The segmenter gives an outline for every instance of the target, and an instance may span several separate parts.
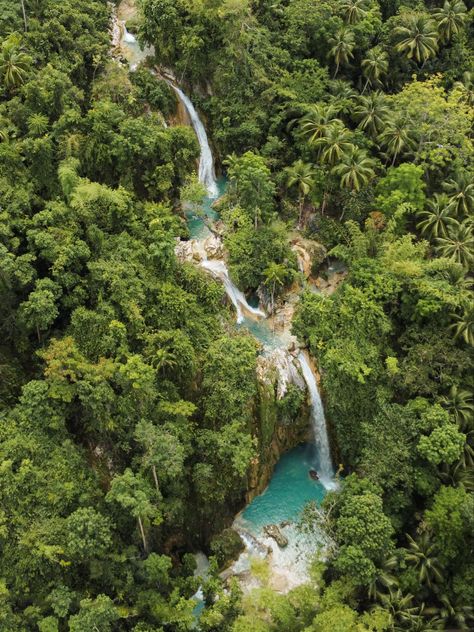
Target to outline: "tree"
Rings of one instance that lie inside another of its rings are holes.
[[[332,166],[341,160],[344,154],[349,153],[354,147],[351,135],[348,129],[342,123],[336,122],[327,125],[324,135],[314,140],[312,144],[316,147],[321,148],[321,161]]]
[[[66,532],[67,540],[66,553],[74,562],[81,562],[101,557],[111,545],[112,541],[110,530],[110,523],[108,519],[91,507],[79,508],[68,516],[66,520]]]
[[[154,495],[152,490],[144,479],[139,475],[134,474],[132,470],[127,468],[122,475],[117,475],[112,479],[110,490],[106,496],[107,502],[116,502],[125,509],[130,511],[131,515],[137,519],[144,550],[148,550],[143,520],[153,519],[156,524],[161,520],[158,510],[152,501]]]
[[[48,329],[58,316],[59,312],[56,302],[57,294],[59,288],[49,279],[42,279],[36,283],[36,289],[29,294],[27,301],[23,302],[20,307],[20,316],[28,330],[36,330],[38,341],[39,343],[41,340],[40,332]]]
[[[274,301],[276,286],[278,285],[283,286],[287,272],[286,268],[283,264],[279,264],[275,262],[271,262],[263,272],[264,276],[264,283],[271,286],[271,298],[272,312],[274,307]]]
[[[388,70],[388,57],[387,53],[378,47],[368,50],[366,56],[361,63],[362,72],[366,80],[362,93],[363,94],[369,84],[369,82],[372,87],[380,85],[382,76],[386,75]]]
[[[432,9],[432,14],[437,26],[441,41],[445,42],[449,42],[454,36],[459,34],[465,22],[467,15],[467,10],[465,4],[460,0],[445,0],[442,7],[436,7]]]
[[[69,628],[71,632],[96,632],[98,629],[101,632],[110,632],[114,623],[119,619],[119,615],[111,599],[107,595],[100,594],[94,599],[87,598],[81,601],[79,613],[69,618]]]
[[[371,600],[376,601],[380,601],[382,595],[386,594],[390,590],[394,589],[398,587],[398,582],[396,576],[392,573],[398,566],[398,560],[396,556],[393,555],[386,558],[379,567],[377,567],[374,575],[368,586],[368,595]]]
[[[455,560],[463,551],[466,545],[466,537],[472,528],[466,512],[469,506],[470,497],[463,486],[455,487],[441,486],[434,496],[431,508],[425,511],[425,521],[432,534],[432,539],[436,552],[442,563]]]
[[[453,317],[455,321],[451,326],[454,332],[456,338],[462,337],[467,344],[474,346],[474,308],[471,303],[470,305],[466,305],[462,314],[454,314]]]
[[[462,172],[453,179],[450,179],[442,185],[448,196],[449,201],[458,216],[468,216],[474,214],[474,182],[471,174],[466,172]]]
[[[379,179],[376,188],[376,198],[377,208],[381,210],[387,217],[393,217],[400,206],[406,205],[415,213],[420,211],[424,208],[426,200],[425,191],[426,185],[424,181],[424,170],[421,166],[408,163],[403,163],[398,166],[388,168],[385,176]]]
[[[367,131],[373,137],[377,137],[382,131],[390,117],[390,111],[387,102],[383,93],[377,91],[365,96],[359,97],[358,101],[353,111],[354,117],[358,121],[358,125],[362,130]]]
[[[438,34],[436,24],[427,16],[421,13],[416,13],[407,15],[402,25],[395,28],[394,33],[396,40],[395,50],[400,53],[404,53],[408,59],[414,59],[416,62],[424,64],[429,58],[436,55],[438,47]]]
[[[228,171],[228,176],[234,193],[238,202],[254,221],[255,228],[257,228],[260,216],[266,222],[271,215],[274,205],[275,186],[271,179],[271,173],[265,162],[264,158],[252,152],[246,152],[243,156],[233,161]]]
[[[474,415],[474,397],[471,390],[461,388],[455,384],[451,386],[448,395],[442,396],[440,400],[442,404],[446,409],[454,418],[461,430],[466,430],[471,426]]]
[[[329,40],[329,43],[331,47],[329,54],[334,60],[336,64],[334,75],[334,79],[339,71],[340,64],[348,64],[349,60],[353,58],[353,50],[355,46],[355,38],[353,32],[346,28],[344,28],[337,31],[334,37]]]
[[[471,266],[474,260],[474,236],[471,223],[466,220],[460,224],[456,224],[449,228],[446,237],[440,237],[436,239],[436,252],[442,256],[449,258],[459,263],[467,269]]]
[[[299,209],[298,222],[298,226],[301,226],[305,198],[309,195],[314,185],[315,171],[312,165],[304,162],[300,158],[291,166],[286,168],[287,184],[287,188],[296,188],[298,192],[298,203]]]
[[[440,237],[446,237],[450,229],[459,224],[453,216],[453,207],[450,202],[448,196],[444,194],[435,193],[433,198],[427,201],[427,208],[416,215],[422,220],[417,223],[417,228],[421,230],[422,234],[426,234],[433,239]]]
[[[168,480],[178,477],[182,472],[184,457],[184,450],[178,439],[165,429],[157,427],[152,423],[142,419],[136,426],[134,435],[136,440],[144,448],[143,461],[143,465],[147,468],[151,468],[157,494],[160,494],[158,471],[163,479]]]
[[[9,90],[19,87],[25,82],[31,67],[32,59],[22,48],[20,38],[17,34],[13,33],[8,38],[3,41],[0,51],[0,81],[2,81],[8,91]]]
[[[323,104],[316,104],[311,106],[306,114],[302,118],[300,122],[300,129],[302,134],[307,138],[310,145],[313,145],[316,140],[324,136],[328,125],[338,123],[342,125],[342,121],[336,117],[337,111],[334,106]]]
[[[434,584],[441,583],[443,579],[441,564],[435,553],[435,546],[430,540],[428,532],[423,532],[415,541],[408,533],[407,536],[409,547],[405,555],[405,559],[417,569],[418,573],[418,577],[421,584],[426,584],[431,589],[433,589]]]
[[[368,157],[365,151],[355,148],[349,153],[343,155],[339,164],[333,167],[332,172],[341,177],[341,186],[358,191],[370,181],[375,175],[375,168],[376,164],[374,160]]]
[[[357,23],[361,21],[366,15],[370,7],[368,0],[344,0],[341,6],[344,15],[344,19],[346,23],[352,25]]]
[[[392,161],[391,166],[394,165],[398,157],[402,152],[407,153],[414,145],[414,134],[408,121],[402,117],[397,117],[396,119],[387,124],[386,128],[379,136],[380,143],[387,148],[388,154],[392,156]]]
[[[399,588],[388,591],[390,592],[381,596],[381,604],[385,610],[389,613],[390,619],[390,623],[393,629],[407,629],[414,630],[416,622],[418,621],[419,607],[413,605],[413,595],[409,594],[404,594]]]

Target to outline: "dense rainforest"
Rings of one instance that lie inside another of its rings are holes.
[[[344,469],[340,488],[327,494],[320,508],[307,506],[300,527],[309,531],[322,523],[333,544],[328,555],[314,559],[310,581],[282,595],[268,585],[268,571],[261,564],[259,588],[243,593],[235,579],[225,585],[218,574],[236,549],[228,528],[245,501],[250,463],[259,455],[261,398],[255,373],[260,347],[251,335],[236,327],[221,284],[194,265],[175,258],[176,240],[189,238],[181,202],[200,195],[195,175],[199,146],[191,126],[175,124],[177,101],[173,89],[143,66],[133,71],[112,57],[110,27],[113,6],[103,0],[0,0],[0,631],[5,632],[183,632],[330,632],[466,630],[474,628],[474,307],[472,286],[474,263],[474,12],[470,1],[449,0],[139,0],[126,27],[155,52],[149,66],[172,70],[203,116],[220,171],[228,176],[228,189],[220,205],[230,272],[241,291],[271,293],[271,309],[296,283],[301,289],[292,330],[317,363],[334,452]],[[348,274],[333,294],[315,293],[301,277],[290,241],[296,234],[319,245],[312,272],[323,274],[330,261],[342,262]],[[202,549],[212,557],[209,577],[203,582],[204,609],[197,620],[192,597],[199,585],[193,552]],[[280,406],[295,415],[301,402],[292,390]]]

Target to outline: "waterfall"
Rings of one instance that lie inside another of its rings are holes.
[[[323,405],[319,392],[315,376],[312,370],[305,354],[301,351],[298,356],[298,360],[310,395],[311,409],[311,421],[317,450],[318,470],[321,482],[327,490],[337,486],[333,480],[334,475],[334,471],[331,458],[329,442]]]
[[[125,26],[123,26],[123,41],[129,44],[133,44],[137,41],[135,37],[132,33],[128,32]]]
[[[244,294],[234,285],[230,278],[228,270],[224,262],[221,260],[213,259],[215,260],[205,260],[201,262],[201,266],[210,271],[213,276],[221,280],[225,288],[226,293],[237,311],[237,323],[241,323],[244,318],[244,311],[258,317],[265,318],[265,314],[259,309],[249,305]]]
[[[216,198],[219,196],[214,170],[214,165],[212,152],[209,143],[205,128],[195,108],[191,101],[180,88],[176,86],[173,82],[169,81],[169,85],[173,88],[184,105],[189,115],[198,140],[201,152],[199,163],[199,181],[206,187],[209,197]]]

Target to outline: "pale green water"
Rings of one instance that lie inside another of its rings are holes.
[[[310,478],[309,469],[315,466],[315,447],[311,444],[305,444],[297,447],[282,456],[276,465],[270,483],[264,492],[253,500],[244,510],[241,515],[244,523],[250,531],[257,535],[264,526],[270,524],[277,524],[285,520],[296,521],[305,505],[311,501],[316,501],[319,505],[327,492],[321,483]]]
[[[211,232],[204,222],[202,215],[197,215],[191,212],[186,213],[188,230],[189,228],[190,238],[199,239],[203,239],[211,235]],[[202,209],[202,214],[212,221],[219,219],[219,214],[212,207],[212,205],[215,201],[215,199],[206,196],[203,200]],[[219,197],[225,192],[226,186],[226,178],[220,177],[217,182]]]

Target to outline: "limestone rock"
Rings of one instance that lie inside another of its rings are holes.
[[[289,384],[293,383],[303,390],[305,388],[305,384],[294,361],[294,355],[285,349],[279,348],[273,350],[267,355],[259,356],[257,360],[257,378],[263,383],[269,385],[277,383],[277,398],[280,399],[285,396]]]
[[[277,525],[272,524],[264,526],[264,530],[265,534],[274,539],[281,548],[287,547],[288,543],[288,538],[282,533]]]

